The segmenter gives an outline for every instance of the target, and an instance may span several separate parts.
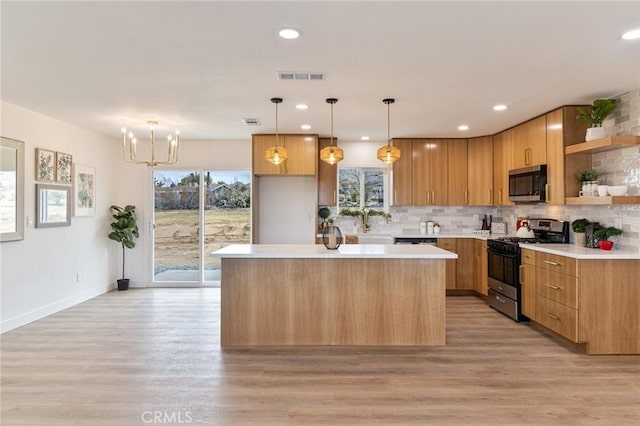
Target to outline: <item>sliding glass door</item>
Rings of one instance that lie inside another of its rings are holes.
[[[250,204],[250,171],[220,171],[202,170],[168,171],[154,170],[153,175],[154,188],[153,253],[153,282],[159,285],[174,283],[215,285],[220,279],[220,261],[209,256],[210,252],[230,244],[250,243],[251,227]]]

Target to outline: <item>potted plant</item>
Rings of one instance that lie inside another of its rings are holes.
[[[600,229],[594,232],[594,238],[598,240],[599,247],[603,250],[611,250],[613,246],[613,241],[609,241],[608,239],[613,236],[621,235],[624,232],[620,229],[615,227],[608,227],[606,228]]]
[[[587,129],[585,140],[588,141],[606,137],[606,132],[602,125],[603,121],[614,111],[616,107],[615,100],[609,99],[595,99],[590,108],[577,108],[578,112],[577,119],[591,125],[591,127]]]
[[[331,213],[329,208],[327,207],[321,207],[318,211],[318,216],[322,219],[321,226],[321,231],[325,229],[327,226],[327,217],[328,219]]]
[[[135,243],[134,238],[139,238],[139,233],[135,215],[135,206],[129,205],[122,207],[112,205],[110,207],[113,219],[111,226],[111,231],[108,235],[108,238],[122,244],[122,254],[123,258],[122,265],[122,279],[117,279],[118,290],[127,290],[129,285],[129,279],[125,279],[125,248],[131,249],[135,247]]]
[[[577,174],[577,181],[582,184],[581,192],[580,196],[592,196],[597,195],[598,180],[598,172],[593,169],[588,169]]]
[[[575,241],[577,245],[581,246],[585,246],[586,242],[586,235],[585,237],[586,226],[591,222],[585,218],[580,219],[576,219],[571,223],[572,229],[575,235]]]

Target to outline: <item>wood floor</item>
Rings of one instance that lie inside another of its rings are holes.
[[[584,356],[528,325],[517,324],[487,307],[483,300],[473,297],[448,297],[447,302],[447,346],[416,348],[323,348],[220,351],[219,342],[219,289],[147,289],[109,293],[2,336],[1,426],[26,425],[109,425],[120,426],[158,424],[239,425],[370,425],[375,424],[464,425],[640,425],[640,356]]]

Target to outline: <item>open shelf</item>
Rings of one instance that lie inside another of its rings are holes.
[[[624,148],[640,144],[640,136],[611,136],[604,138],[566,146],[565,151],[566,155],[582,153],[595,153]]]
[[[640,204],[640,196],[609,196],[605,197],[567,197],[565,200],[566,205],[612,205],[635,204]]]

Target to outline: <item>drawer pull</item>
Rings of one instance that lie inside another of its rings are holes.
[[[545,259],[544,263],[547,264],[554,266],[561,266],[561,264],[560,263],[546,260]]]
[[[545,283],[544,286],[552,289],[555,290],[561,290],[563,289],[557,286],[555,286],[551,284]]]
[[[556,315],[549,313],[547,313],[547,317],[548,316],[553,319],[556,320],[560,320],[560,317]]]
[[[506,300],[501,298],[500,297],[496,295],[496,300],[502,303],[506,303]]]

